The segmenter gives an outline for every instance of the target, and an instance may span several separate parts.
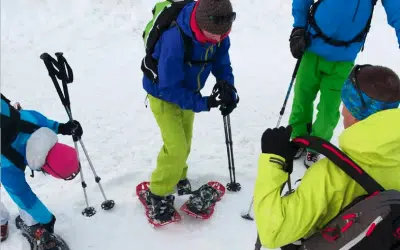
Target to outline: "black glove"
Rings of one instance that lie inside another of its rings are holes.
[[[235,87],[231,84],[224,80],[216,82],[216,85],[219,89],[219,96],[223,104],[227,106],[231,105],[234,103],[236,104],[238,101],[237,92]]]
[[[301,58],[309,44],[309,40],[306,34],[307,34],[306,30],[303,28],[294,28],[291,33],[289,41],[290,41],[290,49],[292,54],[294,58],[298,59]]]
[[[45,229],[46,229],[46,231],[52,234],[54,233],[54,227],[56,220],[56,219],[54,215],[52,215],[52,219],[49,223],[45,224],[41,224],[41,227]]]
[[[75,120],[71,121],[66,122],[68,123],[60,123],[58,129],[58,133],[64,135],[72,135],[74,140],[74,141],[78,141],[80,139],[83,134],[83,130],[79,122]]]
[[[221,105],[220,109],[222,116],[226,116],[230,114],[237,106],[236,102],[232,102],[231,104],[227,105]]]
[[[218,94],[221,101],[221,105],[220,110],[222,115],[225,116],[230,114],[237,106],[237,104],[239,100],[236,89],[233,85],[224,80],[218,80],[216,84],[214,88],[214,89],[218,89]]]
[[[211,108],[215,108],[219,106],[220,105],[220,101],[216,100],[217,96],[213,95],[212,95],[208,97],[207,100],[207,104],[209,111]]]
[[[282,165],[284,170],[289,173],[292,173],[293,169],[293,159],[295,147],[290,140],[292,131],[292,127],[290,125],[286,128],[281,126],[280,128],[268,129],[263,133],[261,141],[261,145],[262,153],[269,154],[274,154],[280,156],[284,158],[286,163],[280,162],[279,163],[280,159],[272,159],[270,160]]]

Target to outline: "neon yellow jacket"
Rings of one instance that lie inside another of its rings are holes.
[[[254,203],[255,219],[260,240],[263,246],[269,248],[277,248],[294,242],[298,240],[309,236],[329,222],[333,218],[356,197],[366,194],[365,190],[347,175],[338,167],[326,158],[321,159],[307,170],[299,186],[295,192],[285,197],[281,197],[280,192],[282,186],[288,180],[288,174],[282,170],[279,164],[268,162],[271,156],[278,157],[271,154],[261,154],[259,160],[258,175],[256,181],[254,196]],[[355,124],[344,131],[339,138],[339,147],[379,183],[386,189],[400,190],[400,109],[393,109],[376,113],[366,119]]]

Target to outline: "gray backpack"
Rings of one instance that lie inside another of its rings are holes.
[[[293,142],[299,146],[309,148],[324,155],[343,170],[347,174],[363,187],[367,191],[368,195],[356,198],[352,203],[342,210],[339,214],[320,230],[309,238],[302,240],[301,250],[400,250],[400,190],[386,190],[379,184],[360,167],[339,149],[330,143],[317,137],[309,136],[295,138]]]

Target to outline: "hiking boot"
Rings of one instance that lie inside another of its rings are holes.
[[[198,190],[194,191],[192,195],[190,197],[187,203],[187,207],[191,212],[196,213],[202,213],[206,212],[209,208],[217,202],[220,196],[220,193],[214,188],[206,184],[203,184]]]
[[[306,159],[304,161],[304,166],[305,164],[306,168],[309,168],[312,164],[316,163],[319,159],[319,154],[317,153],[311,152],[307,152]]]
[[[175,198],[173,195],[163,196],[159,196],[155,195],[149,190],[147,190],[145,194],[145,199],[148,206],[148,210],[149,216],[152,219],[157,220],[161,222],[164,222],[172,220],[176,211],[174,207],[174,202]]]
[[[191,194],[192,190],[191,189],[191,185],[188,179],[187,178],[183,180],[180,180],[176,186],[177,186],[177,192],[179,196],[189,194]]]
[[[8,222],[5,223],[7,224],[1,225],[1,242],[2,242],[8,238]]]

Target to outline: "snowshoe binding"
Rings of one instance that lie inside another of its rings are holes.
[[[149,182],[143,182],[136,187],[136,193],[140,201],[145,208],[147,217],[149,222],[155,227],[159,227],[175,222],[180,221],[181,217],[174,207],[174,201],[175,197],[172,195],[170,195],[163,197],[155,195],[151,192],[149,188],[150,184]]]
[[[187,202],[185,202],[181,208],[181,210],[187,213],[187,214],[196,218],[205,219],[209,219],[213,215],[216,203],[216,202],[220,201],[225,192],[225,187],[218,182],[209,182],[201,186],[198,190],[194,191]]]

